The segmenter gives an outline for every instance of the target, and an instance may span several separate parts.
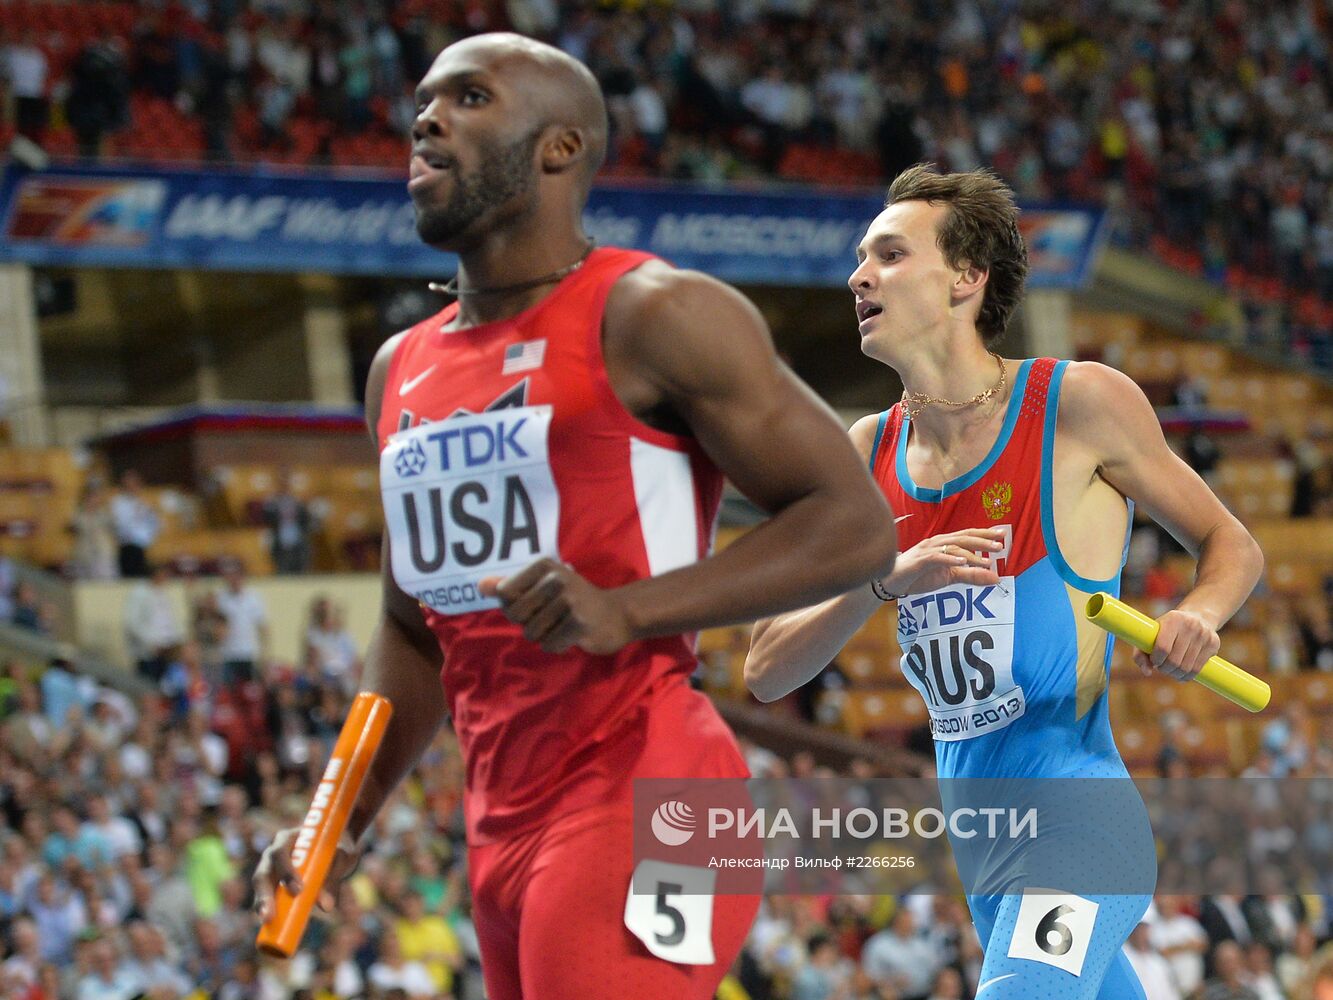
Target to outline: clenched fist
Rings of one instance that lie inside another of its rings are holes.
[[[1134,658],[1144,676],[1159,672],[1181,681],[1191,680],[1220,648],[1220,640],[1217,633],[1202,616],[1189,611],[1173,610],[1158,619],[1159,631],[1151,654],[1135,651]]]
[[[576,646],[591,654],[602,655],[616,652],[636,637],[618,591],[597,588],[566,565],[545,557],[506,579],[491,577],[481,581],[479,589],[482,594],[499,598],[504,613],[510,620],[522,625],[524,637],[550,653],[559,653]]]
[[[300,829],[294,827],[280,830],[264,851],[253,875],[254,907],[260,922],[266,922],[274,911],[274,895],[278,886],[283,886],[293,897],[302,891],[302,883],[292,864],[292,850]],[[361,853],[345,830],[327,874],[318,904],[323,911],[330,912],[334,906],[336,885],[355,870]]]

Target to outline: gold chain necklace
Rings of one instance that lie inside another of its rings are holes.
[[[908,420],[915,419],[926,406],[937,405],[953,408],[966,408],[979,405],[992,398],[1005,387],[1007,371],[1004,359],[993,352],[987,353],[998,362],[1000,372],[998,381],[988,389],[965,401],[958,402],[911,391],[904,390],[902,397],[903,410]]]

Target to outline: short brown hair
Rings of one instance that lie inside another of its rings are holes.
[[[990,347],[1004,334],[1011,315],[1021,299],[1028,268],[1028,251],[1017,225],[1018,210],[1012,190],[991,171],[984,169],[955,173],[942,174],[933,163],[918,164],[897,175],[888,190],[885,207],[902,201],[923,200],[933,204],[947,204],[949,209],[938,227],[937,244],[950,268],[961,268],[967,263],[989,271],[976,326],[986,347]]]

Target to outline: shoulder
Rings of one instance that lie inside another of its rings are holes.
[[[692,324],[702,315],[707,315],[720,309],[758,312],[747,298],[731,286],[702,272],[675,268],[663,261],[653,259],[624,274],[616,281],[607,298],[606,315],[608,325],[624,321],[638,327],[647,322],[656,327],[673,327]]]
[[[1104,407],[1120,405],[1145,398],[1142,391],[1136,383],[1121,371],[1097,362],[1068,362],[1061,385],[1062,410],[1068,410],[1071,414],[1104,411]]]
[[[1155,411],[1140,387],[1124,373],[1103,364],[1092,362],[1070,362],[1060,388],[1059,426],[1063,433],[1086,439],[1102,448],[1112,446],[1114,442],[1127,436],[1140,438],[1153,431],[1161,435]]]
[[[377,351],[372,361],[367,379],[365,398],[366,421],[372,438],[378,439],[378,426],[385,386],[393,358],[403,341],[411,335],[415,327],[397,333],[384,342]]]
[[[883,413],[872,413],[858,419],[849,430],[849,435],[858,452],[865,461],[869,462],[880,432]]]

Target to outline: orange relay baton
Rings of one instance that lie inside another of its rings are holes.
[[[376,694],[361,691],[355,698],[342,728],[323,776],[314,793],[311,805],[301,825],[292,850],[293,867],[302,884],[301,892],[294,897],[281,883],[275,889],[273,912],[260,929],[255,943],[260,952],[282,958],[290,958],[297,950],[364,779],[383,738],[393,710],[390,700]]]

